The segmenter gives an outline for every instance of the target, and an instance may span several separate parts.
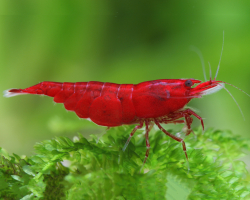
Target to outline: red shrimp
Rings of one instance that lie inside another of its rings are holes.
[[[186,146],[183,139],[172,134],[165,130],[160,124],[179,123],[186,124],[186,136],[192,132],[191,125],[193,120],[192,115],[199,119],[203,128],[204,126],[202,118],[190,109],[183,109],[192,98],[199,98],[206,94],[214,92],[224,87],[222,81],[211,80],[201,83],[201,80],[189,79],[160,79],[162,80],[147,81],[135,85],[131,84],[120,84],[96,82],[95,81],[71,83],[67,82],[62,83],[56,82],[43,82],[25,89],[10,89],[5,92],[5,96],[9,97],[22,94],[35,94],[53,97],[56,103],[63,103],[66,109],[75,112],[81,118],[86,118],[101,126],[114,127],[124,125],[138,124],[131,133],[123,149],[125,150],[136,130],[142,128],[145,122],[146,128],[146,143],[147,149],[144,161],[145,163],[149,154],[150,146],[148,136],[150,130],[154,124],[167,135],[178,142],[182,143],[183,150],[187,159]],[[198,84],[197,87],[193,85]]]
[[[81,118],[87,118],[98,125],[112,127],[136,124],[125,145],[123,151],[125,150],[136,130],[142,128],[144,123],[146,127],[146,131],[145,135],[147,148],[143,165],[144,165],[149,155],[150,145],[148,137],[150,131],[154,124],[169,137],[181,143],[187,160],[188,161],[185,143],[183,139],[170,133],[163,128],[160,124],[178,123],[185,124],[186,128],[186,136],[192,132],[191,125],[193,120],[192,115],[199,119],[204,131],[204,125],[203,120],[200,116],[190,109],[183,109],[193,98],[200,98],[204,95],[213,93],[223,88],[229,92],[224,86],[224,82],[215,80],[219,69],[219,65],[215,77],[212,81],[210,74],[210,80],[202,83],[200,80],[190,79],[165,79],[148,81],[137,84],[121,84],[97,82],[96,81],[71,83],[67,82],[62,83],[56,82],[43,82],[25,89],[12,89],[5,91],[5,96],[9,97],[22,94],[35,94],[53,97],[56,103],[63,103],[66,109],[75,112]]]

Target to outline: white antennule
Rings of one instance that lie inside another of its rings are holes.
[[[198,48],[194,46],[190,46],[190,50],[191,50],[197,53],[200,59],[202,66],[204,76],[205,82],[207,81],[205,68],[204,59],[201,52]]]
[[[214,80],[215,80],[218,74],[220,66],[220,62],[221,62],[222,55],[224,44],[224,30],[223,32],[223,41],[221,53],[219,62],[216,73]]]
[[[210,62],[208,62],[209,66],[210,76],[210,82],[212,78],[212,74]]]
[[[3,93],[5,94],[3,96],[7,98],[19,95],[28,94],[26,93],[19,93],[15,92],[11,92],[9,91],[13,89],[8,89],[10,90],[5,90]]]

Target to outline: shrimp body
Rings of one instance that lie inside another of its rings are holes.
[[[12,89],[7,92],[11,95],[24,94],[31,94],[46,95],[54,98],[55,103],[63,103],[66,109],[74,112],[81,118],[87,118],[99,125],[111,127],[118,126],[125,124],[133,124],[145,119],[158,118],[166,116],[183,108],[192,98],[188,98],[188,94],[192,88],[185,85],[186,80],[174,79],[166,79],[160,80],[149,81],[137,84],[120,84],[97,82],[96,81],[72,83],[66,82],[62,83],[56,82],[43,82],[25,89]],[[191,80],[196,83],[201,81]]]
[[[145,163],[149,154],[149,150],[150,146],[148,136],[150,130],[154,124],[167,135],[179,142],[181,142],[187,159],[188,159],[185,143],[182,139],[166,131],[160,124],[177,123],[185,124],[186,128],[186,136],[192,132],[191,125],[193,120],[192,115],[198,118],[201,123],[204,130],[204,126],[202,118],[190,109],[183,109],[192,98],[199,98],[203,95],[211,93],[220,89],[223,87],[221,81],[212,80],[201,83],[201,81],[193,79],[163,79],[158,80],[148,81],[137,84],[121,84],[97,82],[97,81],[71,83],[67,82],[62,83],[58,82],[50,82],[46,81],[24,89],[12,89],[5,91],[5,96],[9,97],[22,94],[31,94],[44,95],[52,97],[56,103],[63,103],[66,109],[70,111],[74,111],[80,118],[86,118],[101,126],[113,127],[123,125],[138,124],[131,133],[123,149],[125,150],[131,138],[138,128],[142,128],[145,122],[146,128],[146,143],[147,149],[144,161]],[[197,87],[193,85],[198,84]]]

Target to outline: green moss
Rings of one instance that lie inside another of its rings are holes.
[[[190,170],[188,171],[185,157],[180,143],[173,140],[160,131],[151,131],[150,136],[151,149],[148,160],[140,173],[144,158],[146,149],[143,131],[138,131],[132,139],[124,153],[122,149],[133,126],[124,126],[116,128],[112,128],[98,140],[94,135],[90,141],[80,135],[73,141],[65,137],[57,137],[51,140],[44,141],[35,145],[36,154],[28,158],[21,158],[17,155],[11,156],[1,148],[0,173],[0,195],[2,199],[109,199],[198,199],[250,199],[250,190],[249,177],[245,167],[245,163],[239,160],[250,147],[248,140],[234,135],[229,131],[215,131],[211,129],[202,134],[202,130],[195,130],[195,136],[191,135],[185,138],[189,158]],[[68,168],[62,165],[61,161],[70,163]]]

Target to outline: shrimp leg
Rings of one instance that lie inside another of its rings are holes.
[[[192,129],[191,130],[191,125],[193,121],[192,115],[196,117],[196,118],[200,120],[203,129],[204,131],[204,124],[203,120],[200,116],[190,109],[186,109],[178,112],[173,113],[171,116],[168,117],[171,119],[159,120],[157,121],[160,123],[166,123],[164,124],[171,123],[182,123],[182,120],[177,120],[180,118],[184,117],[187,129],[185,132],[187,137],[192,131],[194,133]]]
[[[143,165],[142,168],[146,162],[147,159],[149,154],[150,148],[149,138],[148,138],[150,130],[152,129],[154,124],[152,123],[147,122],[149,121],[145,121],[146,127],[146,131],[145,135],[146,143],[147,150],[145,156],[144,163],[143,161]]]
[[[188,169],[189,171],[189,165],[188,158],[186,150],[186,146],[185,143],[183,139],[176,136],[168,132],[161,126],[157,120],[155,120],[155,124],[159,127],[159,129],[165,133],[166,135],[179,142],[182,143],[183,150],[185,154],[187,161]]]
[[[122,150],[125,151],[132,137],[138,128],[139,129],[143,127],[143,121],[141,121],[139,125],[136,126],[130,134],[130,135],[125,144]]]

